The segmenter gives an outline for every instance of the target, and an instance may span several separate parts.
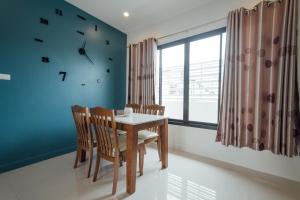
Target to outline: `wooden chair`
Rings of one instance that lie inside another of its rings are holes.
[[[87,166],[86,177],[89,178],[92,164],[93,154],[93,149],[96,145],[95,141],[94,143],[93,135],[91,131],[91,127],[89,113],[89,109],[87,108],[76,105],[71,107],[72,111],[72,112],[77,132],[77,148],[75,161],[74,166],[74,168],[77,168],[78,163],[79,159],[82,160],[82,153],[88,152],[88,162]]]
[[[155,127],[145,130],[139,132],[139,139],[144,140],[145,145],[150,143],[152,142],[156,142],[158,150],[159,158],[161,161],[161,143],[159,135],[159,127]],[[143,106],[143,113],[146,114],[157,115],[161,115],[163,116],[165,111],[165,107],[164,106],[156,105],[146,105],[148,106]],[[144,151],[146,152],[146,148]]]
[[[136,104],[126,104],[125,108],[126,107],[132,108],[134,113],[141,113],[142,111],[142,105]]]
[[[117,132],[114,111],[99,107],[91,108],[91,119],[95,132],[97,143],[97,157],[95,170],[94,174],[93,181],[96,181],[99,169],[101,157],[102,158],[109,161],[114,163],[114,173],[112,194],[114,195],[116,192],[118,176],[118,167],[122,159],[121,153],[126,153],[126,134],[118,134]],[[142,140],[138,140],[139,164],[140,175],[144,174],[143,173],[144,155],[144,144]]]

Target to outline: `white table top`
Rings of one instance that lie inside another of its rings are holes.
[[[167,118],[166,116],[153,115],[143,114],[134,113],[128,116],[116,115],[115,117],[115,121],[118,123],[126,124],[131,125],[136,125],[145,123],[150,122],[156,121],[164,119],[168,119]]]

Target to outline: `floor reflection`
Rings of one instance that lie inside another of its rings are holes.
[[[263,177],[258,175],[238,172],[187,158],[188,155],[183,155],[169,154],[169,165],[168,169],[161,170],[161,162],[158,161],[158,154],[156,150],[149,148],[145,157],[144,175],[136,178],[136,192],[130,196],[126,192],[126,164],[119,168],[118,189],[116,196],[111,196],[113,175],[113,169],[109,162],[102,161],[102,167],[97,182],[93,182],[91,177],[88,180],[85,176],[86,168],[86,163],[76,169],[71,169],[74,162],[75,154],[71,153],[0,175],[0,200],[54,200],[58,199],[69,200],[218,200],[237,200],[241,199],[246,200],[299,200],[300,192],[300,184],[298,183],[274,177]]]
[[[216,200],[216,191],[212,190],[212,189],[194,182],[178,176],[174,174],[170,173],[168,173],[168,190],[167,199],[170,200]]]

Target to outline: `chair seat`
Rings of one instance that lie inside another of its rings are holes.
[[[126,131],[121,130],[117,129],[117,133],[118,135],[122,135],[126,134]],[[112,134],[112,128],[109,128],[109,130]]]
[[[144,141],[145,140],[146,140],[158,137],[159,136],[158,133],[147,130],[141,130],[143,131],[139,131],[138,136],[138,138]]]
[[[117,135],[126,135],[126,131],[118,130],[117,131]],[[95,138],[93,142],[93,147],[96,147],[97,145],[97,141]],[[111,134],[112,133],[112,129],[110,129]],[[89,142],[90,142],[90,141],[89,140]]]
[[[117,134],[120,135],[126,135],[126,131],[121,130],[117,129]]]
[[[118,137],[119,147],[119,151],[122,152],[126,151],[126,143],[127,139],[126,135],[119,135]],[[143,144],[144,142],[144,140],[138,139],[138,145]]]

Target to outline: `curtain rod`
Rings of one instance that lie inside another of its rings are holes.
[[[181,31],[174,33],[159,37],[156,39],[158,40],[174,36],[174,35],[178,35],[179,34],[188,32],[199,28],[207,25],[219,22],[223,20],[227,19],[227,15],[226,17],[220,18],[213,21],[198,25]],[[279,2],[280,3],[284,0],[277,0],[269,2],[270,1],[262,0],[265,1],[268,3],[268,6],[273,3]],[[253,8],[255,9],[257,6],[257,5]]]
[[[170,34],[163,36],[157,38],[157,40],[158,40],[174,36],[174,35],[178,35],[179,34],[188,32],[202,27],[207,25],[222,21],[223,20],[228,18],[226,17],[222,17],[224,18],[220,18],[216,20],[212,21],[202,24],[186,29],[181,31]]]
[[[169,34],[156,38],[158,40],[174,36],[174,35],[178,35],[179,34],[188,32],[202,27],[207,25],[219,22],[223,20],[227,19],[227,17],[222,17],[224,18],[220,18],[216,20],[212,21],[199,25],[189,28],[184,30]],[[128,45],[127,48],[129,47]]]

